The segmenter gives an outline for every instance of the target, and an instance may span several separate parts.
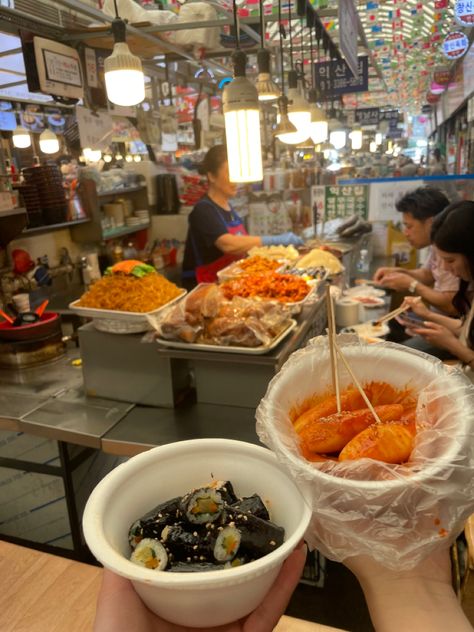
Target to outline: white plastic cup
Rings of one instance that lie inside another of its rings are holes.
[[[108,569],[131,580],[135,589],[149,609],[170,622],[185,626],[207,628],[226,624],[246,616],[259,605],[275,580],[284,561],[296,547],[306,532],[311,516],[311,511],[299,488],[277,462],[273,453],[266,449],[249,443],[223,439],[199,439],[169,444],[142,453],[116,468],[99,483],[90,496],[84,512],[83,525],[86,541],[94,556]],[[183,573],[160,572],[144,568],[129,561],[130,549],[127,536],[130,525],[157,504],[210,482],[213,478],[219,480],[231,480],[238,496],[248,496],[257,492],[267,504],[273,521],[285,529],[285,542],[276,550],[260,559],[240,567],[213,572]]]
[[[30,312],[30,297],[28,293],[22,293],[13,296],[13,302],[16,308],[19,313]]]

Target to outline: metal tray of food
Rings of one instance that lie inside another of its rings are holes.
[[[175,298],[156,309],[148,312],[133,312],[114,310],[109,310],[94,308],[80,306],[79,304],[80,298],[70,304],[69,308],[79,315],[87,318],[98,319],[104,319],[117,321],[121,321],[129,323],[144,323],[148,325],[147,315],[148,316],[156,315],[166,308],[181,300],[187,293],[186,289],[182,289],[181,293]]]
[[[189,343],[163,339],[164,338],[156,338],[156,342],[163,347],[182,350],[190,350],[209,351],[223,353],[236,353],[250,355],[262,355],[267,353],[275,348],[288,336],[290,332],[294,330],[297,325],[297,321],[291,318],[290,325],[268,344],[257,347],[249,347],[231,346],[217,345],[202,343]]]
[[[249,273],[240,267],[239,262],[240,261],[236,261],[222,269],[217,272],[217,277],[219,282],[222,282],[233,279],[233,278],[247,274]],[[278,260],[276,262],[283,265],[288,261]],[[278,267],[273,271],[278,272]]]

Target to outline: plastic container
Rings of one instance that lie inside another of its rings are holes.
[[[185,626],[208,628],[229,623],[247,615],[258,606],[276,578],[283,562],[296,547],[305,534],[311,516],[311,512],[296,484],[277,462],[275,457],[269,450],[247,443],[222,439],[201,439],[175,443],[153,449],[132,458],[109,473],[92,492],[85,509],[83,521],[84,534],[88,545],[95,557],[107,568],[131,580],[136,590],[148,608],[170,622]],[[134,521],[158,503],[210,482],[211,478],[231,480],[238,495],[245,496],[257,493],[268,503],[272,520],[286,529],[285,543],[273,552],[247,565],[222,571],[185,574],[153,571],[134,564],[127,559],[130,553],[127,536],[129,527]]]
[[[447,367],[431,356],[391,343],[372,345],[362,344],[355,336],[341,335],[338,341],[352,369],[362,384],[375,380],[389,383],[396,389],[411,388],[419,394],[417,413],[417,439],[408,464],[390,465],[369,459],[336,463],[310,463],[300,455],[298,439],[290,420],[290,411],[312,396],[333,391],[327,337],[314,339],[306,348],[293,354],[272,381],[257,411],[257,431],[261,440],[275,452],[279,460],[294,478],[299,487],[308,486],[314,514],[306,541],[329,558],[338,561],[359,554],[368,555],[390,568],[402,570],[411,568],[435,550],[453,541],[474,509],[474,388],[462,373]],[[353,382],[344,368],[339,366],[341,390]]]
[[[360,275],[366,275],[369,273],[370,265],[369,258],[369,254],[367,249],[361,249],[360,252],[356,267],[357,273]]]

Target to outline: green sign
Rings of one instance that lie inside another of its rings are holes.
[[[344,218],[356,214],[366,220],[368,216],[368,185],[326,185],[325,190],[324,219],[326,221],[337,218]]]

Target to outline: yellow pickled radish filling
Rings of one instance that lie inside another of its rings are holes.
[[[214,500],[208,497],[204,498],[199,498],[194,506],[191,510],[192,515],[201,514],[212,514],[218,512],[218,507]]]
[[[151,569],[155,569],[159,566],[160,562],[156,554],[155,550],[151,547],[146,547],[146,546],[135,552],[135,557],[134,555],[136,561],[142,564],[147,568]]]
[[[237,539],[230,535],[226,537],[225,537],[222,542],[222,547],[225,551],[227,555],[231,555],[232,554],[236,551],[238,544]]]

